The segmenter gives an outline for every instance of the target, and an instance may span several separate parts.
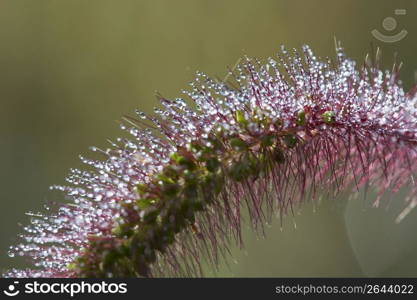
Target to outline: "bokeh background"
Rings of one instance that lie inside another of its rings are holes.
[[[64,201],[63,195],[47,190],[50,184],[62,184],[69,168],[81,166],[77,154],[87,154],[89,146],[107,147],[106,138],[115,138],[121,134],[117,122],[123,114],[131,114],[136,107],[150,113],[157,102],[154,96],[156,90],[168,98],[179,97],[198,69],[219,78],[225,77],[227,66],[233,66],[242,54],[264,58],[274,55],[282,44],[296,48],[307,42],[320,57],[334,55],[334,37],[341,40],[349,56],[361,61],[374,44],[382,49],[384,66],[389,69],[397,52],[397,60],[405,63],[401,73],[406,89],[414,83],[414,72],[417,68],[417,1],[339,0],[263,0],[259,1],[241,0],[178,0],[174,1],[150,0],[68,0],[64,1],[44,0],[0,0],[0,269],[25,265],[24,261],[7,257],[7,249],[28,219],[24,212],[40,210],[46,201]],[[233,249],[234,257],[228,266],[222,264],[217,276],[417,276],[417,209],[400,224],[395,224],[394,219],[403,206],[401,196],[386,201],[380,208],[372,208],[369,202],[360,197],[355,200],[323,201],[319,206],[306,205],[294,216],[287,217],[282,225],[275,220],[266,230],[267,239],[259,238],[250,231],[245,232],[246,249]],[[370,34],[374,28],[390,36],[404,29],[409,33],[403,40],[390,44],[378,41]],[[389,16],[394,17],[399,24],[389,33],[381,24]],[[394,9],[406,9],[406,15],[394,16]]]

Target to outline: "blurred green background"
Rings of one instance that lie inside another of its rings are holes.
[[[48,185],[62,184],[69,168],[80,167],[78,154],[86,154],[89,145],[107,147],[106,138],[114,138],[122,134],[116,122],[124,114],[131,114],[135,108],[150,112],[157,103],[154,96],[156,90],[168,98],[179,97],[197,69],[212,76],[225,77],[227,66],[233,66],[242,54],[264,58],[274,55],[282,44],[291,47],[298,47],[307,42],[320,57],[334,55],[333,36],[341,40],[349,56],[360,61],[371,50],[371,42],[383,50],[384,66],[390,67],[395,53],[405,64],[401,74],[407,89],[414,83],[414,72],[417,68],[417,1],[287,0],[238,1],[202,0],[177,1],[79,0],[56,1],[36,0],[0,0],[0,7],[0,226],[0,269],[25,265],[22,260],[7,258],[7,249],[21,230],[18,223],[27,224],[25,212],[40,210],[46,201],[64,201],[63,195],[49,192]],[[314,210],[312,205],[303,206],[297,215],[286,217],[281,231],[279,222],[274,222],[267,229],[267,239],[259,239],[251,231],[245,232],[246,244],[245,250],[233,249],[235,259],[230,261],[230,267],[222,266],[217,276],[417,276],[417,209],[400,225],[393,222],[403,204],[400,196],[390,202],[374,209],[361,198],[351,201],[325,201]],[[409,33],[403,40],[390,44],[378,41],[370,34],[373,29],[392,36],[404,29]],[[381,23],[389,15],[397,20],[397,28],[391,32],[385,31]],[[395,16],[393,11],[398,8],[406,9],[407,15]]]

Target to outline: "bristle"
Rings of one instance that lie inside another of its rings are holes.
[[[416,186],[412,176],[416,171],[417,120],[415,87],[406,94],[398,79],[399,66],[385,72],[379,69],[377,61],[357,67],[355,62],[347,58],[340,45],[336,43],[337,58],[334,62],[317,58],[307,45],[300,52],[283,49],[276,59],[270,58],[265,62],[247,58],[240,60],[223,81],[215,80],[200,72],[185,95],[197,105],[192,110],[184,99],[168,100],[158,95],[164,109],[155,109],[153,116],[138,112],[139,119],[125,117],[121,127],[131,135],[131,139],[119,139],[107,150],[92,149],[103,154],[103,160],[80,159],[94,171],[70,170],[69,185],[52,187],[64,192],[74,203],[55,206],[53,214],[31,214],[31,225],[24,228],[20,244],[11,247],[10,256],[20,255],[30,258],[33,265],[28,270],[11,270],[5,275],[11,277],[50,277],[203,276],[201,262],[203,257],[214,266],[229,255],[228,248],[231,242],[242,246],[242,210],[247,209],[252,227],[263,235],[263,225],[275,215],[284,216],[303,203],[323,196],[332,198],[344,191],[354,194],[362,187],[374,190],[378,196],[374,201],[377,205],[385,192],[395,192],[405,185],[409,187],[404,210],[397,220],[401,220],[417,203]]]

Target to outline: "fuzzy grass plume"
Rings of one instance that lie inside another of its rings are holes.
[[[416,88],[405,93],[398,78],[399,68],[395,65],[391,72],[380,70],[376,61],[358,66],[346,57],[338,45],[336,60],[319,60],[306,45],[301,52],[282,50],[276,59],[269,58],[266,62],[245,58],[228,76],[233,82],[217,81],[199,72],[190,90],[183,93],[197,105],[193,109],[182,99],[170,100],[159,98],[164,109],[156,109],[152,116],[137,111],[137,118],[125,117],[122,128],[131,134],[131,139],[118,139],[108,150],[92,149],[103,154],[104,160],[81,159],[89,166],[88,171],[72,170],[68,180],[71,186],[54,186],[72,198],[73,202],[50,208],[51,213],[32,214],[31,223],[20,237],[21,243],[10,248],[10,255],[21,255],[29,258],[33,266],[25,270],[12,269],[4,275],[11,277],[135,277],[202,276],[201,261],[203,257],[214,265],[227,254],[230,243],[242,245],[241,228],[243,211],[248,210],[251,225],[261,232],[264,223],[274,215],[283,216],[305,201],[312,201],[321,195],[334,197],[341,192],[357,193],[359,188],[366,186],[377,192],[376,205],[385,192],[395,192],[407,184],[409,191],[399,221],[417,204],[416,186],[412,177],[417,168],[416,157],[417,136]]]

